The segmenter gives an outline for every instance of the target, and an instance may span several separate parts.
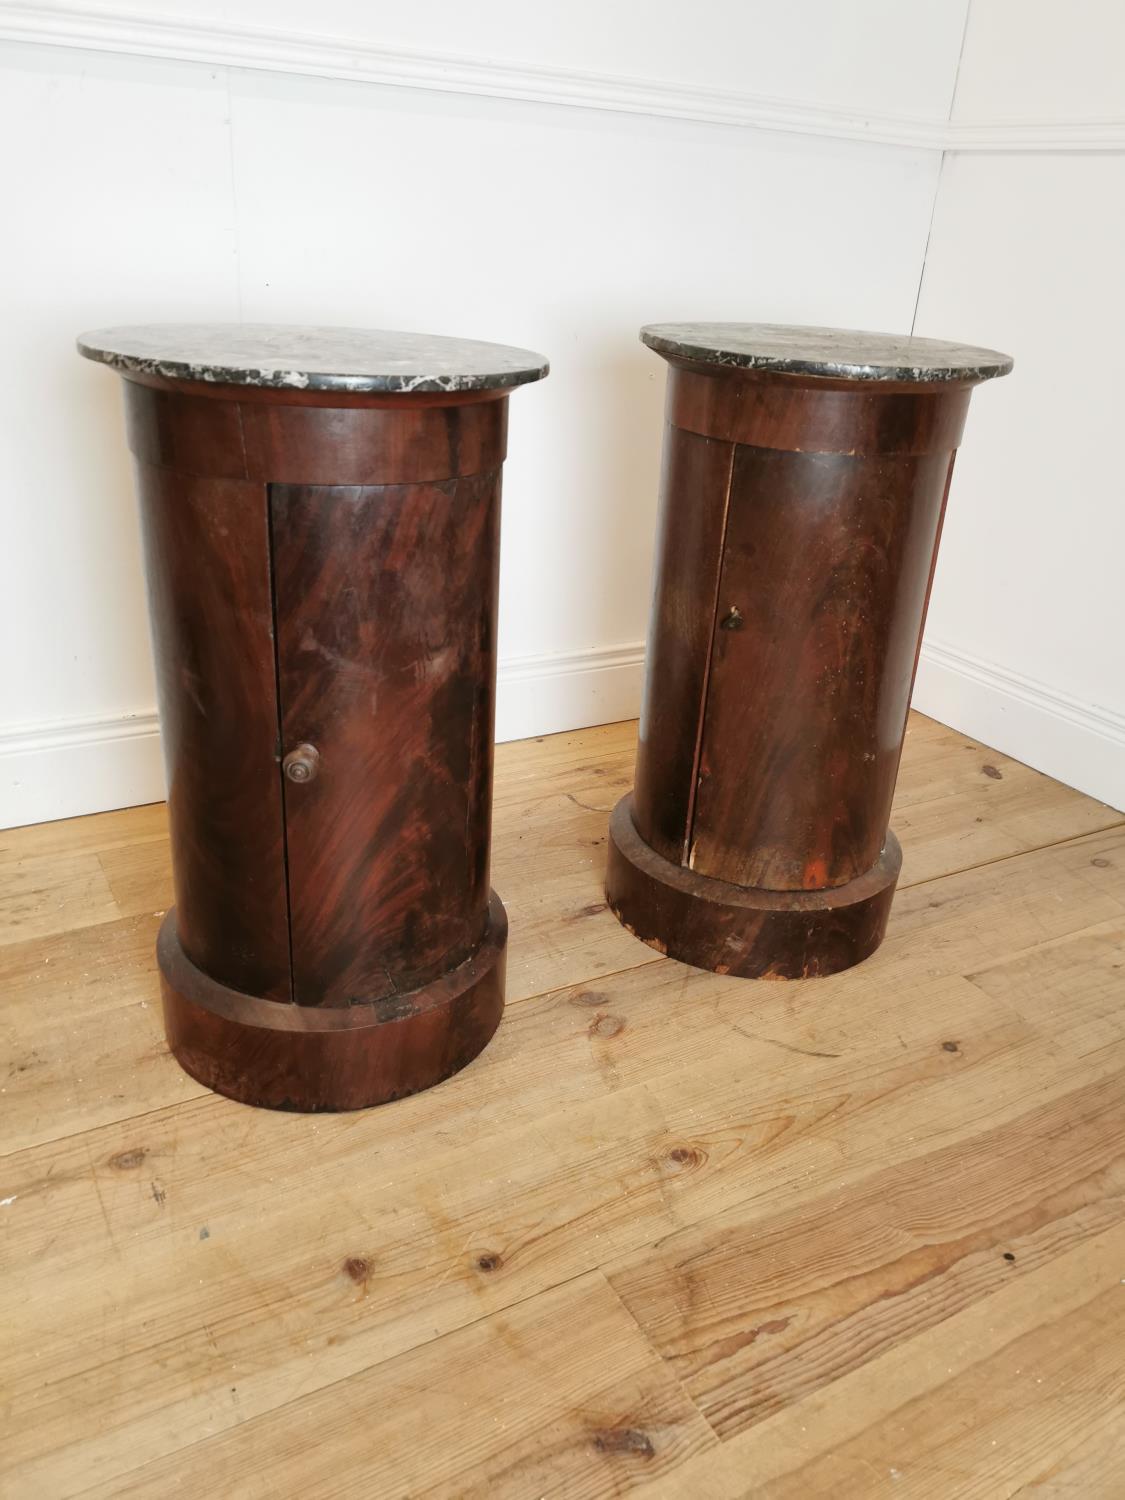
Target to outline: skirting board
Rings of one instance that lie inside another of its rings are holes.
[[[923,647],[914,697],[916,709],[1118,809],[1125,810],[1125,718],[1087,706],[1011,672],[930,641]],[[11,827],[161,800],[165,793],[156,714],[151,712],[112,719],[40,726],[0,736],[0,827]],[[639,713],[644,646],[637,644],[577,653],[510,659],[499,667],[497,740],[507,741],[635,717]]]
[[[0,829],[58,819],[162,800],[165,789],[157,716],[151,711],[121,717],[30,726],[0,735]],[[498,673],[497,740],[508,741],[636,717],[639,711],[643,660],[642,643],[575,653],[518,658],[501,662]]]
[[[1013,672],[938,643],[926,641],[922,650],[913,699],[913,708],[1119,810],[1125,811],[1125,716],[1107,709],[1093,708],[1065,694]]]

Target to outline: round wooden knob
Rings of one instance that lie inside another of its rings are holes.
[[[301,744],[286,755],[282,763],[284,773],[289,780],[298,783],[307,783],[315,778],[319,765],[319,753],[315,747],[309,744]]]

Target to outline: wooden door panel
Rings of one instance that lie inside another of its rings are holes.
[[[460,961],[482,940],[487,919],[500,476],[495,472],[430,484],[340,487],[272,485],[270,489],[278,631],[278,669],[284,750],[311,744],[320,756],[312,780],[284,783],[294,996],[301,1005],[341,1005],[416,988]]]
[[[694,871],[745,886],[785,890],[823,889],[856,878],[876,864],[886,834],[939,524],[953,453],[857,457],[842,454],[804,453],[740,446],[736,449],[701,749],[690,862]]]

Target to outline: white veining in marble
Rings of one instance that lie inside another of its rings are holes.
[[[644,343],[660,354],[733,368],[774,370],[778,372],[868,381],[918,382],[981,381],[1007,374],[1014,364],[1010,356],[993,350],[919,337],[818,327],[738,323],[689,322],[645,325],[639,334]]]
[[[540,379],[548,373],[548,360],[532,351],[485,342],[394,331],[264,324],[156,324],[102,329],[80,335],[77,344],[80,354],[123,372],[218,384],[363,393],[451,392],[509,388]]]

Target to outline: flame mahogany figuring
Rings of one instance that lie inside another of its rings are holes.
[[[466,1065],[487,1043],[502,1016],[507,921],[489,880],[500,492],[509,391],[361,394],[226,387],[132,372],[125,379],[128,433],[136,463],[168,778],[176,901],[161,930],[158,951],[169,1045],[187,1072],[218,1091],[248,1103],[299,1110],[356,1109],[426,1088]],[[313,748],[314,775],[294,781],[282,765]]]
[[[666,354],[670,364],[654,596],[634,791],[617,806],[611,824],[607,896],[618,918],[645,943],[696,966],[741,976],[792,978],[832,973],[863,960],[883,939],[902,854],[888,823],[944,510],[973,380],[880,381],[736,368]]]

